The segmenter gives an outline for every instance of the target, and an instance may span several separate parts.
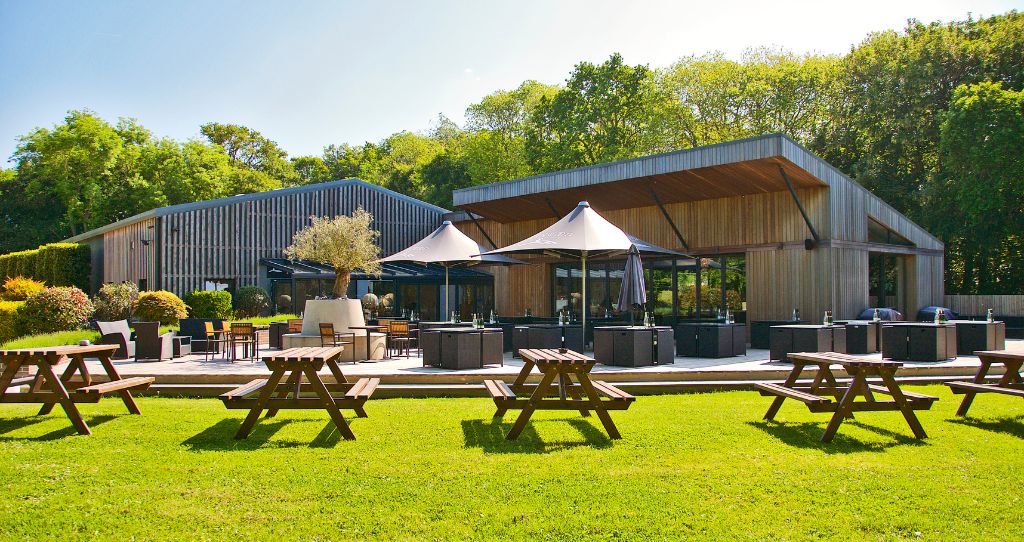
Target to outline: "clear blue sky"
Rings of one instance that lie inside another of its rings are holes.
[[[542,1],[388,2],[213,0],[196,2],[0,0],[0,154],[5,160],[16,147],[16,138],[37,126],[52,126],[70,109],[89,108],[112,122],[119,117],[134,117],[157,135],[183,139],[197,136],[199,124],[211,121],[243,124],[261,131],[293,155],[319,154],[324,144],[376,141],[399,130],[425,131],[440,112],[461,123],[466,106],[495,90],[513,88],[526,78],[560,84],[580,60],[600,61],[618,50],[629,63],[663,67],[682,56],[720,50],[735,58],[748,46],[775,45],[799,52],[844,53],[871,31],[903,27],[908,17],[926,21],[960,19],[969,13],[985,16],[1021,8],[1021,1],[976,0],[971,2],[870,0],[851,2]]]

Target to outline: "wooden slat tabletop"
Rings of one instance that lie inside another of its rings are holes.
[[[344,347],[299,347],[280,351],[275,353],[264,355],[262,358],[264,362],[283,361],[314,361],[325,362],[340,356],[344,350]]]
[[[118,347],[117,345],[95,344],[85,346],[77,345],[67,345],[50,347],[18,349],[4,350],[0,350],[0,355],[20,355],[27,354],[35,356],[51,355],[55,354],[60,355],[66,355],[85,354],[101,352],[114,352]]]
[[[573,364],[595,363],[594,359],[569,349],[565,352],[561,352],[557,349],[521,349],[519,352],[521,357],[535,363],[539,362]]]

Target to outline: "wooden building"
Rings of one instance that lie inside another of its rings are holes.
[[[462,230],[484,245],[506,246],[542,230],[585,200],[608,220],[643,240],[701,257],[700,262],[647,262],[654,287],[648,298],[661,314],[681,318],[695,316],[685,305],[687,295],[701,299],[701,293],[686,294],[686,286],[721,281],[723,305],[744,309],[748,320],[785,319],[797,308],[806,319],[818,320],[825,310],[832,310],[836,319],[855,318],[865,307],[894,306],[912,318],[919,307],[943,303],[943,243],[847,176],[784,135],[774,134],[697,148],[551,173],[455,191],[454,204],[464,212],[448,215]],[[550,315],[578,294],[579,270],[569,262],[542,259],[540,264],[494,270],[497,313]],[[615,277],[622,264],[613,262],[592,272],[587,290],[594,293],[586,305],[595,316],[614,305]],[[733,283],[726,301],[726,283]]]
[[[296,232],[310,223],[310,217],[349,214],[361,206],[374,216],[374,227],[381,232],[380,242],[382,256],[396,252],[421,239],[440,224],[444,209],[357,179],[350,179],[158,208],[76,236],[67,241],[89,244],[93,254],[92,285],[95,291],[102,283],[131,281],[144,290],[166,289],[182,296],[196,289],[228,289],[257,284],[271,290],[266,261],[280,258]],[[318,291],[300,295],[296,300],[311,297]]]

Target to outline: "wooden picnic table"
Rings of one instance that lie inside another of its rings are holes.
[[[520,349],[519,353],[525,364],[513,384],[509,385],[501,380],[484,380],[485,386],[497,406],[495,417],[500,418],[510,409],[521,409],[519,416],[506,436],[507,440],[515,440],[536,410],[577,410],[586,418],[592,409],[597,415],[610,437],[617,440],[621,437],[607,410],[627,410],[636,398],[603,381],[593,381],[588,377],[595,363],[594,359],[574,351],[563,349]],[[543,375],[539,384],[526,384],[527,379],[535,366]],[[548,397],[556,392],[558,397],[553,399]],[[529,394],[528,398],[520,396]]]
[[[795,366],[783,384],[767,383],[756,384],[762,395],[776,397],[765,415],[764,420],[773,420],[786,398],[798,400],[806,404],[811,412],[833,412],[832,416],[821,439],[822,442],[830,442],[845,418],[852,418],[854,412],[900,410],[917,439],[928,437],[915,415],[914,410],[929,410],[936,397],[905,391],[900,388],[894,377],[895,372],[902,366],[901,362],[866,360],[831,352],[805,353],[789,353],[788,358]],[[817,372],[810,386],[798,386],[797,381],[804,368],[810,365],[817,367]],[[840,365],[853,378],[848,386],[840,386],[831,369],[831,365]],[[868,377],[878,377],[883,385],[868,384]],[[891,400],[878,401],[875,397],[876,393],[891,396]],[[860,396],[865,400],[856,401]]]
[[[957,416],[966,416],[977,393],[998,393],[1020,397],[1024,397],[1024,382],[1021,375],[1021,368],[1024,363],[1024,353],[1000,351],[979,351],[975,353],[979,358],[980,366],[972,382],[946,382],[953,393],[965,395],[957,412]],[[1004,373],[996,383],[984,383],[992,365],[1002,364],[1004,368]]]
[[[348,440],[355,440],[354,436],[339,409],[353,409],[358,417],[367,417],[364,406],[379,384],[380,378],[362,378],[354,383],[348,381],[337,364],[345,347],[339,347],[314,347],[292,348],[263,356],[263,360],[272,372],[269,378],[255,380],[219,396],[228,409],[250,409],[249,413],[236,434],[235,439],[244,439],[249,435],[263,411],[267,410],[267,418],[273,417],[281,409],[325,409],[343,437]],[[335,383],[324,383],[317,372],[326,364],[334,377]],[[314,392],[312,396],[302,394],[310,391]]]
[[[117,349],[117,345],[97,345],[83,346],[62,346],[33,349],[0,350],[0,358],[5,366],[0,378],[0,403],[42,403],[38,416],[48,414],[56,404],[60,404],[76,430],[83,435],[90,435],[91,431],[76,407],[76,403],[96,403],[108,393],[117,392],[131,414],[141,413],[131,394],[132,389],[147,389],[154,381],[153,377],[121,378],[110,358]],[[85,356],[98,358],[110,381],[94,384],[85,361]],[[36,365],[38,370],[34,376],[14,378],[20,367]],[[30,384],[29,391],[9,393],[8,388]],[[58,379],[53,369],[68,361],[69,365]],[[70,380],[77,373],[82,380]]]

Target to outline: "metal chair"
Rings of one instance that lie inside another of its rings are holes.
[[[301,319],[288,319],[287,322],[287,333],[301,333],[303,320]]]
[[[356,364],[355,343],[355,333],[350,331],[344,332],[336,332],[332,323],[319,323],[321,346],[325,347],[330,346],[345,346],[351,353],[352,357],[351,361]]]
[[[404,357],[410,357],[410,353],[413,337],[409,322],[397,320],[388,320],[388,328],[389,347],[394,351],[394,357],[399,357],[399,354],[404,351]]]
[[[216,354],[220,354],[227,342],[226,338],[223,331],[215,329],[212,322],[204,322],[205,336],[205,342],[204,361],[208,361]]]

